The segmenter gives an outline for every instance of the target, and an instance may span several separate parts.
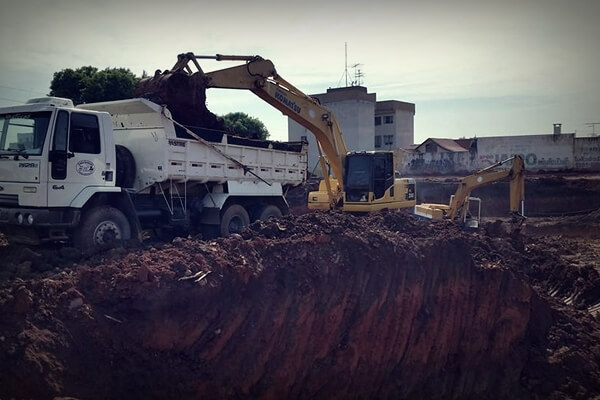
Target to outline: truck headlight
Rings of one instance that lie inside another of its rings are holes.
[[[26,217],[27,224],[32,225],[34,221],[34,218],[32,214],[27,214]]]
[[[24,218],[23,214],[19,213],[17,213],[16,218],[18,224],[22,224],[24,220]]]

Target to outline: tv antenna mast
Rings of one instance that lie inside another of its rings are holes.
[[[359,67],[363,64],[356,63],[358,64],[354,64],[352,67],[354,70],[354,76],[355,80],[352,82],[352,86],[360,86],[362,82],[361,79],[364,75],[360,69]]]
[[[353,64],[351,68],[355,69],[354,76],[354,80],[351,80],[350,75],[348,71],[348,55],[347,42],[345,42],[345,67],[344,72],[338,83],[337,87],[341,87],[341,83],[342,79],[345,79],[345,87],[353,86],[362,84],[361,79],[364,75],[361,70],[357,68],[363,64]]]
[[[590,123],[586,123],[586,125],[592,127],[592,136],[596,136],[595,127],[596,125],[600,125],[600,122],[594,122]]]

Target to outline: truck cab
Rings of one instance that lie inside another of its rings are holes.
[[[33,99],[21,106],[5,107],[0,110],[0,222],[2,229],[20,242],[37,244],[45,240],[59,240],[67,238],[67,231],[77,224],[82,207],[92,195],[98,191],[119,191],[114,182],[115,170],[115,156],[114,147],[112,132],[109,114],[76,109],[70,99],[48,97],[39,99]]]

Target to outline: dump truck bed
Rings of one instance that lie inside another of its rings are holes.
[[[126,100],[80,105],[80,108],[111,113],[116,144],[126,146],[134,156],[136,167],[136,177],[133,189],[141,191],[157,183],[166,181],[196,183],[236,181],[240,182],[262,180],[271,183],[278,183],[284,186],[297,186],[305,180],[307,167],[307,145],[303,143],[290,144],[266,141],[256,141],[216,132],[208,131],[204,132],[208,139],[198,140],[185,134],[185,130],[173,123],[169,110],[146,99],[137,98]]]

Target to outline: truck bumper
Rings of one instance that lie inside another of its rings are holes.
[[[4,233],[10,241],[29,244],[38,244],[44,241],[53,240],[63,240],[68,238],[66,233],[68,229],[72,228],[79,222],[81,210],[70,208],[47,209],[14,207],[0,207],[0,232]]]

